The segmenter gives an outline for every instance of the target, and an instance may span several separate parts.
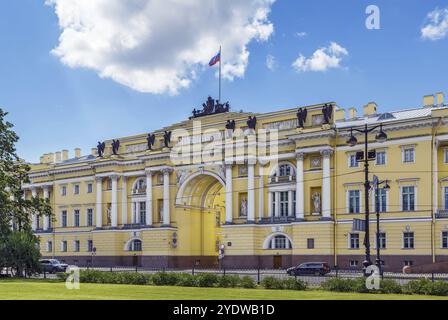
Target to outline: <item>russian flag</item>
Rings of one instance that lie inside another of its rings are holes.
[[[220,62],[220,60],[221,52],[220,52],[212,58],[209,63],[209,65],[210,67],[215,65],[216,63]]]

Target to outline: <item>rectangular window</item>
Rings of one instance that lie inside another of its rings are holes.
[[[414,249],[414,233],[412,232],[404,232],[403,235],[403,248],[406,249]]]
[[[87,243],[87,251],[89,252],[93,252],[93,240],[88,240]]]
[[[448,249],[448,231],[443,231],[441,234],[441,247],[444,249]]]
[[[385,165],[386,163],[386,152],[384,151],[379,151],[377,152],[376,153],[376,165]]]
[[[75,240],[73,244],[74,244],[74,252],[79,252],[80,250],[80,242],[79,240]]]
[[[386,212],[387,210],[387,190],[383,188],[380,188],[376,190],[377,192],[375,195],[375,211],[378,212]]]
[[[358,260],[350,260],[349,265],[350,263],[350,267],[357,267],[359,263]]]
[[[87,186],[87,193],[92,193],[93,191],[93,184],[92,183],[88,183]]]
[[[406,260],[403,262],[404,266],[413,266],[413,261],[411,260]]]
[[[80,187],[77,183],[75,186],[74,184],[74,193],[75,195],[79,195],[80,191]]]
[[[80,225],[80,212],[77,208],[77,210],[74,210],[74,225],[75,227],[79,227]]]
[[[61,241],[61,251],[63,252],[67,252],[67,241]]]
[[[351,233],[350,236],[350,249],[359,249],[359,234],[353,233]]]
[[[411,163],[415,162],[415,150],[412,146],[412,148],[405,148],[403,151],[403,162],[406,163]]]
[[[146,223],[146,203],[144,202],[140,202],[139,205],[139,212],[140,224],[145,225]]]
[[[448,148],[445,148],[444,151],[444,162],[448,164]]]
[[[349,213],[360,213],[360,191],[358,190],[350,190],[348,195],[349,209]]]
[[[93,210],[92,208],[88,208],[87,211],[87,226],[93,226]]]
[[[281,217],[285,217],[288,216],[288,205],[289,201],[288,196],[288,192],[280,192],[280,215]]]
[[[350,155],[349,156],[349,167],[351,168],[355,168],[359,167],[359,163],[356,159],[356,154],[352,154]]]
[[[62,186],[61,189],[61,196],[66,196],[67,192],[67,187],[66,186]]]
[[[63,210],[61,214],[61,227],[67,227],[67,211],[65,210]]]
[[[379,248],[382,249],[386,249],[386,234],[385,232],[381,232],[380,231],[378,240],[379,242]]]
[[[307,248],[310,249],[314,249],[315,244],[314,239],[315,238],[311,238],[307,239]]]
[[[47,241],[47,245],[46,250],[48,252],[52,252],[53,250],[52,241]]]
[[[293,198],[292,211],[291,215],[294,216],[296,215],[296,192],[291,193],[293,194]]]
[[[413,186],[405,186],[407,187],[402,187],[402,211],[415,211],[415,187]]]
[[[278,236],[274,238],[275,246],[275,248],[286,248],[286,237],[282,236]]]
[[[448,187],[444,187],[444,204],[445,210],[448,210]]]

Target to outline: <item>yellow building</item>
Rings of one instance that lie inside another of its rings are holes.
[[[376,235],[375,198],[380,212],[380,247],[386,270],[400,270],[406,264],[420,265],[448,260],[448,107],[443,104],[443,93],[424,97],[423,107],[381,114],[373,102],[363,107],[363,115],[358,116],[355,109],[344,110],[333,103],[302,107],[299,113],[296,108],[261,114],[228,111],[227,107],[208,100],[202,111],[195,111],[190,119],[153,132],[119,139],[119,145],[105,140],[104,154],[99,157],[97,148],[93,148],[90,155],[83,156],[78,148],[70,159],[66,150],[43,155],[40,162],[32,165],[31,183],[24,186],[27,196],[50,198],[54,214],[54,218],[32,216],[33,228],[39,238],[43,257],[56,257],[68,263],[99,266],[125,266],[182,267],[218,265],[220,249],[224,256],[220,263],[229,267],[255,267],[270,268],[287,267],[304,261],[326,261],[341,268],[361,269],[364,258],[364,232],[353,231],[353,218],[364,219],[365,201],[363,163],[357,162],[356,153],[364,149],[364,136],[354,133],[359,143],[354,146],[348,146],[349,128],[383,124],[388,138],[383,144],[374,139],[379,129],[368,135],[369,149],[376,150],[376,159],[370,162],[370,180],[375,175],[388,182],[390,189],[369,192],[371,216],[370,235],[372,261],[375,261]]]

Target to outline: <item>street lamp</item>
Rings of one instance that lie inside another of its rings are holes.
[[[370,153],[368,150],[368,134],[372,132],[378,128],[380,128],[379,132],[376,136],[376,141],[381,143],[387,141],[387,134],[383,130],[383,126],[382,124],[371,127],[370,128],[366,123],[363,127],[359,128],[354,127],[350,128],[350,136],[348,140],[347,139],[347,144],[353,147],[358,143],[357,138],[353,134],[354,131],[359,133],[364,134],[364,151],[363,158],[358,160],[360,162],[364,161],[364,171],[365,177],[364,181],[365,197],[365,238],[364,242],[365,248],[365,260],[363,263],[363,269],[364,275],[368,275],[366,273],[366,268],[372,264],[370,254],[370,242],[369,235],[370,237],[369,226],[369,192],[370,188],[369,175],[369,161],[375,160],[376,156],[376,152]]]
[[[380,248],[381,250],[380,241],[380,229],[379,225],[380,221],[380,213],[379,192],[380,188],[378,187],[384,183],[384,187],[381,189],[388,191],[390,188],[389,184],[389,180],[387,180],[379,181],[378,177],[374,174],[373,183],[373,187],[375,191],[375,200],[376,222],[377,229],[376,236],[376,243],[377,255],[375,263],[378,268],[380,275],[384,274],[383,273],[382,270],[382,266],[380,254]]]

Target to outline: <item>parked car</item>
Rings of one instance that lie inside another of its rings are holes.
[[[43,273],[44,272],[54,273],[59,272],[65,272],[68,266],[67,264],[63,263],[56,259],[40,259],[39,262]]]
[[[306,262],[308,263],[303,263],[297,266],[292,267],[287,269],[287,271],[288,275],[292,276],[309,275],[317,275],[322,276],[332,271],[328,263],[324,262]]]

